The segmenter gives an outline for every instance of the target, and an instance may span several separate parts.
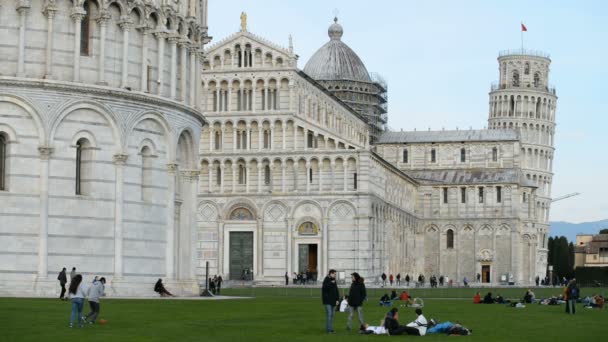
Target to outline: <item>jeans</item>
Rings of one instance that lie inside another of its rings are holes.
[[[324,304],[326,320],[326,329],[328,333],[333,331],[333,322],[335,311],[335,306],[331,305]]]
[[[351,331],[352,323],[352,319],[354,315],[355,310],[356,310],[360,325],[362,325],[365,323],[363,317],[363,315],[362,306],[352,307],[353,306],[348,306],[348,311],[349,313],[347,321],[347,329]]]
[[[566,312],[571,314],[575,314],[576,312],[576,300],[574,299],[569,299],[566,304],[567,306],[567,310]]]
[[[89,301],[89,303],[91,311],[85,318],[87,320],[94,323],[96,319],[99,314],[100,308],[100,306],[99,302]]]
[[[82,313],[84,302],[84,298],[72,298],[72,307],[70,319],[70,327],[73,324],[75,316],[77,317],[78,325],[81,326],[82,324]]]

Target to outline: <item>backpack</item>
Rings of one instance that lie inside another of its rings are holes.
[[[571,295],[573,298],[577,298],[578,294],[578,289],[577,287],[573,287],[571,291]]]

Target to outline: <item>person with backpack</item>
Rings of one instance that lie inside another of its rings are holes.
[[[71,309],[70,322],[69,327],[72,328],[75,318],[77,318],[78,326],[80,328],[83,326],[82,321],[82,313],[86,291],[82,283],[82,275],[76,274],[71,280],[69,287],[68,295],[71,300],[72,304]]]
[[[339,299],[340,297],[336,281],[336,270],[330,269],[322,284],[322,302],[325,309],[326,323],[326,332],[329,334],[334,333],[333,327],[333,323],[335,308],[339,303]]]
[[[57,279],[59,282],[61,287],[60,300],[64,300],[65,299],[64,297],[66,292],[66,288],[65,286],[67,283],[67,279],[66,268],[64,267],[57,277]]]
[[[357,272],[351,273],[352,279],[351,287],[350,287],[348,299],[349,307],[349,313],[347,321],[347,330],[350,331],[352,324],[352,319],[356,310],[357,314],[359,320],[360,326],[365,324],[363,316],[363,312],[362,308],[363,302],[367,296],[366,290],[363,279]],[[387,276],[384,274],[385,278]]]
[[[100,310],[100,297],[105,296],[105,285],[106,281],[104,277],[102,277],[98,280],[94,281],[93,285],[89,287],[87,295],[89,304],[91,310],[89,314],[83,318],[84,323],[94,324],[97,317],[98,317]]]
[[[575,314],[576,312],[576,302],[578,299],[580,294],[580,290],[576,282],[576,278],[572,278],[568,284],[567,289],[567,305],[566,312],[570,314]]]

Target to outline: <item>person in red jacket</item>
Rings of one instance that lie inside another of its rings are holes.
[[[478,304],[481,303],[481,297],[479,292],[477,292],[474,297],[474,304]]]
[[[390,273],[389,280],[391,287],[393,286],[394,277],[392,273],[391,275]]]

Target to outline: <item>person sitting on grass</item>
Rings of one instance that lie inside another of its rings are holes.
[[[534,303],[535,301],[535,295],[532,291],[531,289],[528,289],[525,294],[523,300],[524,303]]]
[[[395,290],[392,290],[390,298],[392,300],[394,300],[398,298],[398,296]]]
[[[167,291],[162,282],[162,279],[158,279],[154,287],[154,291],[160,294],[161,297],[168,297],[166,296],[176,297],[168,291]]]
[[[399,325],[398,318],[398,308],[392,308],[386,315],[384,319],[383,326],[389,335],[401,335],[405,333],[407,329],[406,326]]]
[[[392,304],[390,299],[388,295],[389,294],[385,294],[380,298],[379,305],[382,306],[390,306]]]
[[[407,291],[402,291],[402,294],[400,296],[400,300],[403,301],[408,301],[409,297],[409,293],[408,295]]]
[[[424,336],[426,333],[428,323],[422,312],[422,308],[416,308],[415,312],[417,316],[415,320],[411,322],[406,325],[405,333],[408,335],[420,336]]]
[[[499,293],[495,298],[495,300],[494,298],[495,303],[500,304],[506,304],[510,301],[505,300],[504,297],[502,297]]]
[[[493,299],[492,294],[493,293],[489,292],[484,296],[483,303],[484,304],[494,304],[494,300]]]
[[[482,303],[481,302],[481,297],[479,292],[476,292],[476,293],[473,299],[473,303],[476,304]]]

